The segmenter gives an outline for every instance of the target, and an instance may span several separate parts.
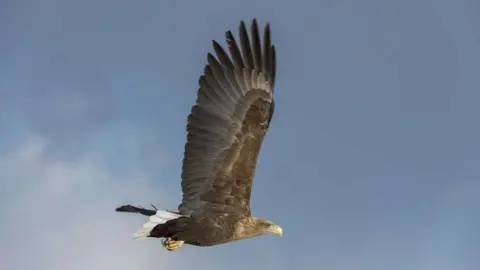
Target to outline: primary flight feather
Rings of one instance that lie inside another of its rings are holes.
[[[208,63],[199,79],[199,86],[196,103],[192,108],[187,121],[187,140],[185,147],[181,179],[183,197],[177,212],[162,210],[152,210],[126,205],[117,208],[116,211],[138,213],[149,216],[149,220],[134,234],[134,238],[154,237],[164,239],[163,246],[168,250],[172,251],[185,244],[200,246],[211,246],[273,233],[281,236],[283,233],[280,227],[268,220],[257,218],[251,214],[250,198],[258,157],[264,137],[268,130],[274,110],[274,89],[276,65],[276,56],[275,47],[271,43],[270,24],[265,25],[262,42],[255,18],[251,23],[250,36],[243,20],[239,26],[239,46],[230,30],[225,33],[230,57],[217,42],[212,41],[216,57],[209,53],[207,57]]]

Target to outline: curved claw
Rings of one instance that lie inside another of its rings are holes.
[[[166,238],[162,240],[162,244],[168,251],[169,249],[168,248],[169,242],[169,238]]]
[[[169,237],[167,238],[166,238],[162,241],[162,245],[169,251],[172,251],[182,246],[184,242],[184,241],[175,240]]]

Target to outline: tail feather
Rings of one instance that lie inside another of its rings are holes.
[[[152,231],[157,225],[166,223],[167,221],[183,217],[183,215],[178,214],[174,213],[164,210],[157,210],[155,214],[149,217],[149,220],[145,223],[133,234],[133,238],[136,239],[143,239],[149,236],[151,231]]]
[[[145,223],[133,234],[133,239],[143,239],[149,236],[152,229],[159,224],[163,224],[170,220],[176,219],[184,216],[184,215],[166,210],[152,210],[141,208],[136,207],[129,205],[124,205],[116,209],[117,212],[122,212],[139,213],[143,215],[149,216],[149,220]]]

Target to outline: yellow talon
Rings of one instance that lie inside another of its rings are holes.
[[[163,241],[163,245],[167,250],[172,251],[180,247],[184,244],[184,241],[181,241],[175,240],[169,237]]]

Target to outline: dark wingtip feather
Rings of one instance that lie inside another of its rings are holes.
[[[262,65],[261,48],[261,44],[258,26],[256,19],[252,19],[251,30],[251,43],[253,55],[254,65],[255,69],[260,70],[262,70]]]
[[[230,30],[226,32],[226,41],[229,48],[230,53],[233,60],[234,65],[240,68],[244,68],[244,65],[240,51],[238,47],[235,39],[231,31]]]
[[[211,63],[214,62],[215,58],[211,53],[208,53],[207,56],[207,62],[208,60],[209,64],[213,64]]]
[[[233,64],[223,48],[222,48],[220,44],[214,40],[212,41],[214,49],[214,50],[220,62],[229,69],[233,69],[234,68]]]
[[[269,53],[270,55],[271,42],[270,31],[270,27],[268,23],[267,23],[264,30],[263,50],[262,68],[262,72],[266,74],[271,74],[271,66],[269,62],[270,58]]]
[[[249,36],[245,25],[242,20],[239,26],[239,34],[242,52],[244,61],[245,67],[249,68],[253,68],[254,67],[252,54]]]

